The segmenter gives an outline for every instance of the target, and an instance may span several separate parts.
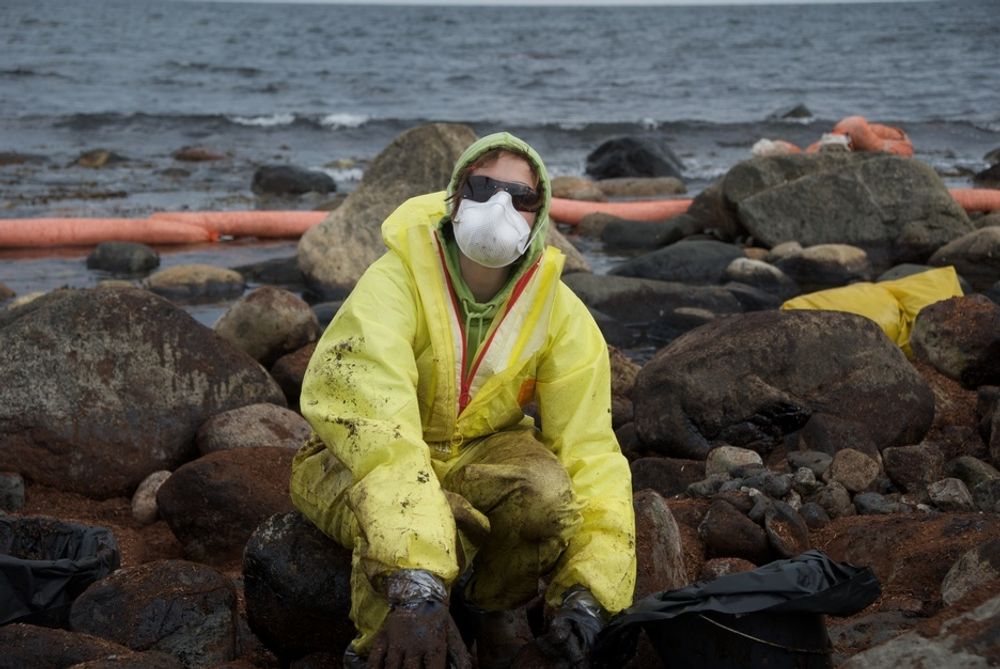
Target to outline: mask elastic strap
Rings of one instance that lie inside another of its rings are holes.
[[[536,218],[535,224],[532,228],[528,239],[525,244],[524,250],[522,252],[522,256],[530,248],[536,235],[537,235],[540,230],[542,226],[540,220]],[[518,213],[520,216],[521,214],[519,211]]]

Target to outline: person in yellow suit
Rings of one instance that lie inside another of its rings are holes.
[[[529,145],[506,132],[476,140],[459,158],[447,191],[411,198],[381,225],[387,252],[367,269],[321,338],[305,375],[300,404],[314,434],[294,457],[290,493],[297,508],[329,536],[353,551],[351,618],[360,632],[345,654],[347,666],[469,666],[470,658],[449,610],[453,598],[473,620],[480,667],[508,666],[522,641],[509,613],[538,595],[539,578],[547,579],[546,602],[555,609],[554,619],[535,646],[562,666],[586,666],[589,649],[608,616],[632,604],[636,563],[630,470],[611,428],[609,359],[605,341],[585,306],[559,279],[565,258],[556,248],[544,246],[552,187],[541,159]],[[534,401],[539,425],[523,409]]]

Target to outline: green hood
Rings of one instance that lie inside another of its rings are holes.
[[[456,164],[447,191],[449,203],[455,192],[462,172],[479,157],[492,150],[502,148],[524,156],[529,160],[538,176],[540,190],[542,197],[542,205],[536,216],[531,244],[524,254],[528,264],[539,257],[544,249],[547,232],[550,223],[548,214],[551,201],[551,185],[547,171],[541,158],[533,148],[521,139],[507,132],[500,132],[485,136],[472,144],[463,152]]]

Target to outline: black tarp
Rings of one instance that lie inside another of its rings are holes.
[[[106,528],[66,522],[44,517],[20,517],[0,516],[0,625],[15,622],[20,622],[51,626],[65,626],[73,600],[91,584],[118,568],[120,559],[117,543],[112,533]]]
[[[765,612],[769,614],[806,614],[846,616],[861,610],[876,600],[882,590],[872,570],[834,561],[819,550],[811,550],[793,558],[771,562],[752,571],[727,575],[711,581],[701,582],[679,589],[657,593],[643,599],[616,617],[601,634],[595,654],[601,665],[612,666],[633,651],[641,628],[689,614],[723,614],[736,617]]]

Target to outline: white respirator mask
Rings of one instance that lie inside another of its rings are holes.
[[[461,199],[453,226],[456,243],[463,254],[476,263],[489,268],[502,268],[514,263],[526,250],[531,241],[532,231],[525,218],[514,208],[510,194],[503,190],[499,190],[485,202],[477,202],[470,199]]]

